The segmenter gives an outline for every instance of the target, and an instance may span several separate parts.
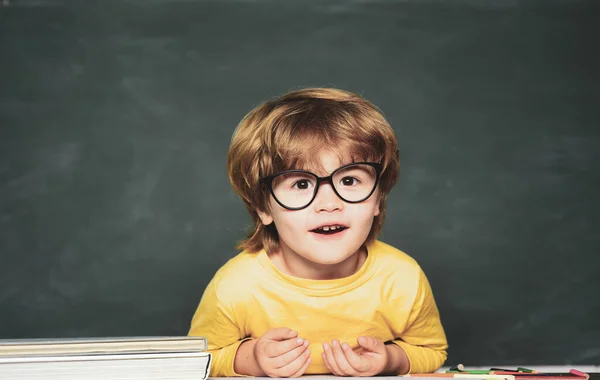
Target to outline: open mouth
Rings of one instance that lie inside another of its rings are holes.
[[[311,230],[311,232],[324,235],[331,235],[339,233],[347,229],[347,227],[338,225],[334,225],[330,226],[324,226]]]

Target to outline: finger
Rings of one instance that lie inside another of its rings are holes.
[[[290,376],[291,377],[299,377],[303,375],[309,366],[311,362],[311,360],[310,356],[309,356],[303,366],[295,373]]]
[[[293,338],[288,340],[280,341],[270,342],[265,349],[265,353],[268,357],[273,358],[278,357],[284,354],[304,345],[306,341],[301,338]]]
[[[377,338],[371,337],[360,336],[357,340],[358,344],[366,350],[369,351],[378,353],[383,354],[385,353],[385,346],[383,342]]]
[[[339,341],[337,340],[332,340],[332,346],[333,356],[339,370],[345,375],[353,376],[357,374],[357,371],[349,364],[344,352]]]
[[[324,343],[323,346],[324,351],[323,354],[324,361],[325,361],[327,365],[330,370],[334,375],[343,376],[343,374],[338,367],[333,355],[333,351],[331,345],[328,343]]]
[[[287,364],[287,365],[277,369],[275,372],[277,375],[277,377],[289,377],[295,374],[300,371],[310,357],[310,350],[306,349],[301,355],[291,362]]]
[[[289,364],[295,360],[299,357],[306,351],[309,343],[306,339],[302,344],[276,357],[272,358],[275,368],[281,368]]]
[[[323,353],[322,351],[321,355],[322,359],[331,374],[332,373],[333,375],[337,375],[336,374],[329,364],[324,351]]]
[[[262,336],[268,339],[273,340],[280,341],[297,337],[298,333],[286,327],[279,327],[281,328],[276,328],[268,330],[268,331]]]
[[[347,343],[342,343],[342,349],[348,362],[353,369],[358,372],[363,373],[370,371],[370,364],[368,360],[365,360],[354,351]]]

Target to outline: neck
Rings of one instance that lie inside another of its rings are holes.
[[[360,249],[345,260],[337,264],[323,264],[310,261],[299,255],[294,252],[289,252],[283,253],[281,249],[274,253],[269,255],[270,259],[278,270],[288,275],[300,278],[316,280],[329,280],[342,278],[350,276],[359,270],[367,258],[367,250],[362,246]]]

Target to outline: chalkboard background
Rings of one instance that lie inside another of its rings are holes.
[[[449,364],[600,364],[600,52],[600,8],[595,1],[262,1],[123,0],[119,1],[2,0],[0,13],[0,338],[186,334],[189,322],[204,289],[214,272],[232,256],[251,219],[228,183],[224,161],[233,129],[246,112],[263,100],[306,86],[333,86],[360,93],[381,107],[398,134],[402,158],[401,178],[389,197],[389,214],[381,239],[409,253],[421,263],[431,282],[449,340]]]

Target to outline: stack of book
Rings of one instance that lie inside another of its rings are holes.
[[[0,340],[0,380],[20,380],[49,379],[72,380],[181,380],[197,380],[206,379],[210,374],[211,354],[207,352],[207,343],[204,337],[120,337],[116,338],[39,339]]]

